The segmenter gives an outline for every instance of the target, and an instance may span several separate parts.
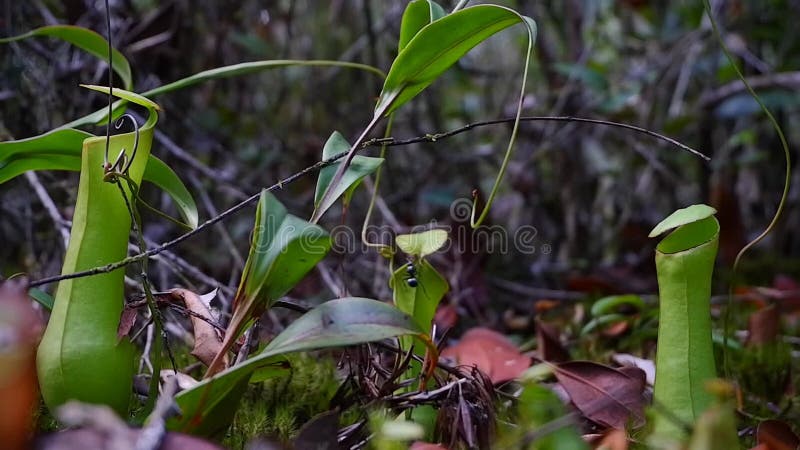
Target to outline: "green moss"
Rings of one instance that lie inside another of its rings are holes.
[[[233,422],[222,443],[225,447],[234,450],[242,449],[248,441],[258,436],[267,436],[286,443],[295,436],[302,425],[317,414],[328,410],[330,402],[340,383],[336,376],[334,363],[328,358],[316,359],[308,354],[290,356],[292,368],[286,376],[251,385],[243,397]]]

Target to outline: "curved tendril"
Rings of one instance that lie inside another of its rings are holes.
[[[127,174],[135,158],[139,145],[140,131],[138,123],[134,117],[130,114],[126,113],[121,116],[117,121],[115,126],[118,130],[122,125],[126,116],[132,122],[134,129],[134,143],[133,148],[129,157],[127,163],[121,172]]]
[[[526,27],[528,34],[527,56],[524,64],[522,80],[519,93],[519,98],[510,139],[500,168],[483,210],[476,220],[476,213],[477,195],[473,194],[473,201],[470,222],[470,226],[474,229],[481,225],[487,216],[491,206],[498,191],[512,155],[519,129],[524,104],[525,92],[534,40],[534,32],[526,22]]]
[[[113,96],[113,63],[112,40],[109,0],[105,0],[106,18],[106,22],[108,37],[107,43],[108,59],[108,83],[109,87],[108,100],[108,124],[106,132],[106,138],[104,159],[103,168],[106,174],[110,171],[112,167],[109,162],[108,156],[110,143],[110,131],[113,112],[112,102]]]
[[[110,182],[114,182],[118,176],[127,174],[135,158],[139,145],[140,131],[138,123],[132,115],[126,113],[119,117],[113,125],[115,129],[120,130],[126,118],[132,122],[134,129],[134,144],[129,158],[126,154],[126,149],[122,148],[114,163],[110,164],[108,160],[108,144],[111,138],[107,138],[107,146],[104,165],[105,174],[104,179]]]

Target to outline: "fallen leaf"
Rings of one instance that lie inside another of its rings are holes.
[[[766,445],[769,450],[796,450],[800,445],[800,438],[795,434],[790,426],[784,422],[777,420],[765,420],[758,425],[756,433],[756,441],[760,444]]]
[[[642,395],[644,388],[644,373],[638,376],[632,376],[622,371],[590,361],[573,361],[557,365],[555,373],[557,379],[569,395],[572,402],[586,418],[601,425],[614,428],[624,429],[628,421],[632,419],[634,428],[644,424],[644,399]]]
[[[571,359],[569,352],[560,342],[558,330],[554,326],[545,323],[538,319],[535,320],[536,332],[536,337],[538,354],[542,360],[553,362],[565,362]]]
[[[778,309],[773,304],[754,312],[748,319],[748,333],[747,344],[753,346],[761,346],[776,342],[780,329],[780,317]]]
[[[169,292],[169,296],[174,300],[182,301],[187,309],[191,312],[190,317],[192,323],[194,334],[194,344],[191,354],[208,366],[214,358],[222,349],[222,335],[220,331],[210,323],[215,323],[215,320],[206,302],[199,296],[193,292],[185,289],[173,289]],[[224,364],[226,368],[229,364],[228,357],[226,354]]]
[[[648,385],[653,386],[655,379],[655,365],[654,361],[637,357],[633,355],[623,353],[619,353],[611,356],[612,361],[623,366],[640,368],[645,374],[645,380]]]
[[[503,335],[487,328],[473,328],[466,332],[459,343],[443,350],[441,356],[453,359],[460,365],[475,366],[489,376],[490,380],[495,384],[514,379],[523,373],[531,365],[531,359],[521,353],[515,345]]]
[[[123,337],[128,336],[132,328],[135,323],[138,313],[137,308],[131,307],[126,305],[122,311],[118,328],[117,337],[119,340]]]
[[[27,279],[21,277],[0,283],[0,399],[0,440],[4,449],[15,450],[28,448],[28,441],[33,424],[32,418],[34,408],[38,405],[37,382],[35,363],[35,353],[43,325],[27,294]]]

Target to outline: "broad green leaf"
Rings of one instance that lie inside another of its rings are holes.
[[[698,416],[713,403],[713,396],[706,391],[705,383],[716,376],[711,327],[710,301],[712,277],[719,239],[719,224],[713,216],[706,215],[709,210],[708,207],[679,215],[673,223],[683,223],[657,246],[655,259],[659,288],[659,322],[654,399],[671,417],[656,412],[654,434],[666,436],[682,436],[685,432],[676,422],[674,417],[685,423],[694,423]]]
[[[325,167],[320,171],[315,192],[315,209],[325,211],[342,195],[356,188],[364,177],[375,172],[385,159],[357,155],[353,159],[351,164],[345,172],[341,181],[336,187],[334,193],[325,204],[319,204],[341,162]],[[350,145],[338,131],[334,131],[324,146],[322,159],[326,160],[350,149]]]
[[[376,341],[403,335],[425,335],[424,331],[413,318],[389,304],[367,298],[349,297],[329,301],[310,311],[294,322],[272,341],[258,358],[262,358],[266,355],[273,355],[299,351],[306,351],[323,348],[344,346]]]
[[[436,309],[440,301],[449,289],[447,281],[424,259],[420,259],[414,266],[416,273],[417,287],[412,287],[407,281],[409,277],[407,270],[408,264],[402,266],[394,272],[391,280],[393,291],[394,302],[398,309],[412,316],[416,321],[426,332],[430,332]]]
[[[653,229],[648,236],[652,238],[658,236],[669,230],[694,222],[696,222],[716,214],[716,210],[714,208],[704,204],[698,204],[677,210],[658,224]]]
[[[0,184],[16,177],[28,171],[47,170],[59,170],[80,171],[80,158],[69,155],[57,154],[36,153],[29,155],[22,155],[8,160],[0,161]]]
[[[56,38],[68,42],[102,60],[108,63],[108,41],[99,34],[93,31],[82,27],[67,25],[55,25],[49,26],[41,27],[20,35],[0,39],[0,43],[7,43],[25,39],[36,36]],[[112,66],[114,70],[121,78],[126,89],[133,89],[133,84],[130,65],[126,58],[116,49],[112,49]]]
[[[209,367],[206,377],[211,376],[220,371],[227,351],[242,332],[258,317],[291,289],[326,255],[332,244],[330,236],[320,227],[289,214],[284,207],[270,192],[263,190],[257,208],[250,250],[233,304],[233,315],[226,331],[222,346],[222,350]]]
[[[66,154],[80,158],[80,152],[84,140],[95,136],[86,132],[74,129],[58,129],[36,136],[24,139],[0,142],[0,161],[4,161],[20,153],[26,153],[37,152],[53,154]]]
[[[397,235],[395,241],[398,247],[407,254],[418,257],[424,257],[437,251],[444,246],[447,241],[448,235],[445,230],[437,229],[418,233]]]
[[[412,0],[405,9],[401,22],[400,33],[398,44],[398,52],[401,52],[423,27],[436,20],[445,16],[445,12],[440,5],[431,0]]]
[[[213,377],[202,381],[193,387],[180,392],[175,396],[175,401],[180,409],[180,414],[169,419],[166,425],[169,430],[205,436],[214,436],[225,430],[229,425],[235,415],[239,401],[254,373],[259,372],[260,377],[264,380],[284,374],[289,367],[286,363],[284,358],[277,356],[270,358],[264,358],[257,362],[245,366],[239,365],[220,373]]]
[[[257,371],[276,369],[286,353],[353,345],[407,335],[425,336],[423,332],[413,319],[390,305],[371,299],[351,297],[328,301],[301,316],[270,342],[262,352],[241,364],[228,369],[177,395],[176,400],[182,411],[182,416],[167,423],[170,429],[198,434],[209,435],[227,426],[232,417],[247,381]],[[259,379],[265,379],[280,372],[259,373]]]
[[[34,137],[12,141],[0,142],[0,184],[1,184],[29,170],[62,170],[79,171],[81,166],[81,154],[84,140],[96,136],[76,129],[59,129]],[[194,228],[198,223],[198,212],[194,200],[179,177],[162,161],[151,154],[148,158],[148,162],[142,180],[150,182],[166,192],[175,202],[185,223]]]
[[[397,56],[387,76],[375,110],[377,115],[387,115],[417,95],[472,48],[496,33],[519,23],[525,24],[531,43],[535,37],[535,23],[530,19],[522,16],[510,9],[494,5],[479,5],[454,12],[421,28]]]

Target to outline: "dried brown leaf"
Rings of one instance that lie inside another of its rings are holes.
[[[644,399],[642,395],[644,388],[644,373],[638,369],[641,374],[637,376],[632,376],[620,370],[589,361],[573,361],[557,365],[555,373],[558,380],[570,396],[571,401],[586,418],[601,425],[614,428],[623,429],[628,421],[632,420],[634,427],[644,425]]]
[[[538,319],[535,320],[536,329],[536,337],[539,356],[545,361],[556,362],[565,362],[571,359],[569,352],[560,342],[558,330],[554,326],[545,323]]]
[[[778,309],[774,305],[770,305],[755,312],[748,318],[748,335],[747,344],[753,346],[759,346],[774,343],[778,338],[780,327],[780,317]]]
[[[218,329],[209,323],[215,321],[211,311],[201,297],[191,291],[179,288],[169,291],[170,297],[175,300],[183,302],[186,308],[193,313],[190,317],[193,326],[194,334],[194,345],[191,354],[208,366],[222,349],[222,336]],[[226,355],[225,355],[225,368],[230,364]]]

